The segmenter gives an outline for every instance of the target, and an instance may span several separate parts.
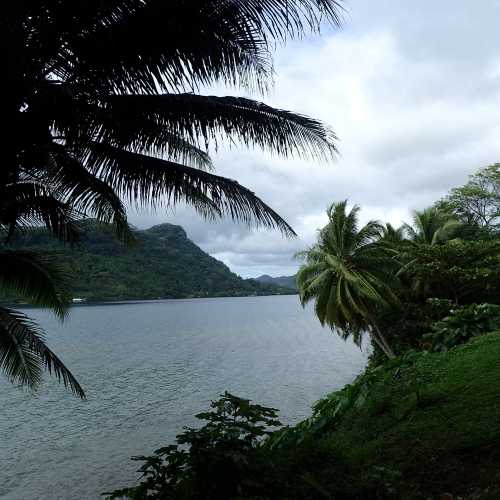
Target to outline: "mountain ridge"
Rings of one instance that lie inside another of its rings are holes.
[[[111,226],[87,220],[81,223],[82,233],[79,243],[72,247],[60,243],[43,229],[34,229],[18,235],[13,239],[11,247],[54,253],[67,263],[73,284],[73,297],[89,301],[112,301],[234,296],[293,294],[292,290],[269,283],[262,283],[252,279],[244,279],[234,273],[224,264],[205,252],[189,239],[185,230],[179,225],[164,223],[143,230],[133,229],[138,241],[136,245],[129,247],[116,239]]]
[[[273,277],[264,273],[263,275],[257,277],[255,280],[263,284],[269,284],[281,287],[288,288],[292,290],[297,291],[296,279],[296,275],[288,276],[283,276]]]

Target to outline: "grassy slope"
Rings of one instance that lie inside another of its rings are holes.
[[[440,498],[444,492],[469,495],[474,491],[481,491],[480,495],[467,498],[500,498],[500,331],[480,338],[469,344],[441,354],[417,354],[412,360],[398,368],[396,364],[379,371],[371,380],[366,398],[357,398],[339,418],[329,417],[315,438],[318,448],[330,450],[331,456],[342,456],[369,491],[377,491],[376,484],[381,484],[380,491],[394,490],[393,498]],[[328,475],[326,466],[320,466],[316,472],[323,482]],[[328,403],[319,418],[329,414]],[[387,493],[380,493],[380,498],[387,498]]]

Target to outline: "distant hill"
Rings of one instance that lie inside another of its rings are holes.
[[[291,289],[292,290],[297,290],[296,279],[296,275],[288,276],[272,277],[268,275],[262,275],[254,279],[259,282],[263,284],[269,284]]]
[[[161,224],[146,230],[135,231],[140,243],[131,249],[115,239],[111,226],[86,221],[84,226],[85,230],[80,242],[76,247],[63,246],[43,230],[34,230],[16,237],[12,245],[18,248],[28,248],[46,252],[57,252],[68,263],[74,285],[74,297],[90,300],[121,300],[260,295],[287,294],[291,290],[274,284],[264,283],[249,279],[244,279],[232,272],[226,265],[207,254],[191,241],[182,227],[170,224]]]

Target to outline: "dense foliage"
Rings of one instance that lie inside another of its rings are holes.
[[[500,420],[498,362],[500,354],[500,333],[496,332],[476,339],[470,344],[453,349],[445,353],[411,353],[366,372],[350,385],[318,402],[310,419],[283,433],[280,440],[284,447],[294,446],[295,441],[311,439],[320,446],[328,447],[332,456],[340,457],[357,470],[359,481],[367,483],[373,489],[368,498],[420,499],[441,497],[448,493],[453,497],[478,498],[496,498],[500,491]],[[335,475],[335,469],[331,468],[330,482]],[[324,467],[318,463],[318,476]]]
[[[134,233],[137,243],[132,247],[123,244],[114,237],[112,228],[108,225],[87,222],[79,243],[72,247],[62,246],[44,231],[36,230],[17,236],[11,244],[15,247],[28,248],[40,253],[57,253],[59,260],[67,263],[67,274],[70,279],[72,296],[89,300],[116,300],[261,295],[287,293],[294,293],[290,290],[270,284],[262,284],[252,280],[246,280],[231,272],[227,266],[207,254],[188,239],[184,230],[179,226],[164,224]]]
[[[436,204],[438,208],[454,215],[466,224],[471,225],[479,226],[493,231],[497,231],[500,218],[500,164],[495,164],[483,168],[470,177],[469,181],[463,186],[452,189],[450,193]]]
[[[475,337],[500,329],[500,306],[491,304],[472,304],[472,305],[455,308],[451,310],[449,315],[438,321],[432,324],[430,333],[424,335],[423,339],[432,351],[445,351],[457,346],[468,342]]]

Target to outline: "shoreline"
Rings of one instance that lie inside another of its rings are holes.
[[[170,302],[179,301],[214,300],[215,299],[233,299],[252,298],[267,297],[290,296],[298,295],[298,292],[291,292],[289,293],[253,295],[228,295],[214,296],[192,297],[161,298],[151,299],[121,299],[99,300],[86,300],[75,302],[70,305],[70,308],[77,307],[108,305],[124,305],[150,303]],[[0,302],[0,305],[6,307],[22,309],[45,309],[44,307],[35,305],[29,303],[9,302]]]

